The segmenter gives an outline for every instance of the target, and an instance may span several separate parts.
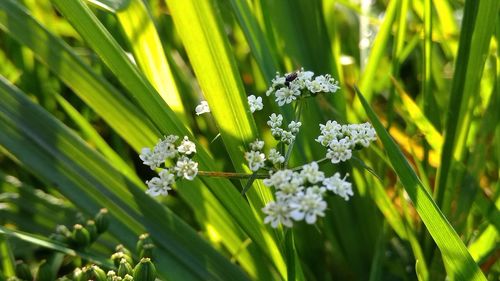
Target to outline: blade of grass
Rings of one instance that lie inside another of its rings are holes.
[[[78,256],[88,260],[96,264],[110,268],[113,268],[113,263],[109,259],[81,251],[75,250],[46,238],[16,230],[10,229],[4,226],[0,226],[0,234],[7,236],[13,237],[38,246],[49,249],[57,251],[65,254],[74,257]]]
[[[101,206],[106,206],[114,218],[110,229],[113,234],[120,237],[126,246],[133,247],[136,238],[143,228],[141,223],[147,228],[158,247],[160,270],[165,276],[175,276],[181,280],[221,280],[228,278],[239,280],[248,280],[241,270],[230,262],[199,237],[197,233],[171,212],[143,192],[141,183],[124,177],[108,163],[100,157],[65,127],[35,105],[1,78],[0,95],[4,101],[0,106],[0,126],[5,134],[0,135],[0,143],[6,147],[38,176],[50,182],[55,182],[59,191],[88,213],[92,213]],[[115,197],[113,193],[119,193],[124,187],[130,193]],[[142,215],[136,212],[134,208],[140,208]],[[49,161],[52,165],[46,165]]]
[[[486,279],[463,243],[460,238],[449,223],[417,176],[412,168],[383,126],[359,90],[355,88],[356,93],[360,100],[378,135],[384,146],[391,163],[406,191],[410,197],[417,211],[440,250],[449,276],[458,280],[486,280]]]
[[[453,192],[447,192],[447,182],[453,158],[460,159],[465,146],[464,145],[465,138],[468,132],[468,124],[471,112],[467,107],[471,98],[473,93],[477,92],[481,78],[484,64],[486,59],[489,45],[498,13],[500,2],[495,0],[479,1],[466,1],[459,45],[458,53],[452,85],[449,104],[447,112],[443,147],[441,157],[441,164],[438,170],[436,182],[436,187],[434,192],[437,204],[442,207],[446,214],[450,204],[450,196]]]
[[[0,2],[0,28],[4,29],[12,36],[32,49],[39,59],[46,64],[88,104],[101,116],[126,140],[138,151],[143,147],[150,146],[155,143],[160,133],[144,114],[139,110],[108,83],[89,69],[74,53],[71,49],[32,18],[29,13],[15,2],[9,0]],[[204,178],[204,182],[230,216],[234,218],[237,222],[260,248],[267,253],[275,251],[275,247],[268,248],[274,243],[266,233],[263,226],[258,223],[255,216],[239,193],[227,179],[208,179]],[[165,116],[161,126],[164,133],[170,132],[179,135],[190,135],[185,127],[179,126],[180,122],[172,113]],[[214,162],[201,145],[198,152],[200,160],[200,169],[209,170],[217,170]],[[84,34],[93,38],[93,32],[104,32],[100,29],[94,29]],[[114,68],[121,69],[123,62],[119,58]],[[145,93],[148,89],[141,88],[135,91],[139,93]],[[103,40],[113,40],[105,36]],[[109,51],[113,53],[113,47]],[[51,171],[46,171],[49,175]]]
[[[249,110],[246,96],[233,55],[230,51],[230,47],[222,27],[222,23],[218,16],[219,12],[213,1],[167,1],[176,27],[185,47],[197,78],[210,107],[220,132],[221,136],[234,168],[236,172],[249,172],[243,155],[247,149],[246,145],[257,138],[256,126]],[[246,193],[250,202],[258,214],[262,216],[260,209],[273,198],[270,190],[256,180],[253,188]],[[280,274],[284,277],[286,271],[283,258],[274,242],[267,240],[266,244],[269,249],[270,257]]]
[[[136,63],[143,73],[158,92],[162,98],[177,115],[181,119],[185,119],[185,110],[181,98],[180,93],[167,60],[159,37],[152,18],[142,0],[129,0],[127,5],[119,10],[116,14],[118,21],[133,52]]]

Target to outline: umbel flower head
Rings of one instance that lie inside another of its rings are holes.
[[[331,191],[348,201],[353,194],[351,183],[346,181],[347,175],[342,179],[339,173],[335,173],[332,177],[325,177],[324,173],[319,170],[319,165],[314,161],[302,166],[300,171],[295,171],[288,169],[279,170],[275,172],[271,171],[268,178],[263,181],[266,186],[274,188],[275,192],[276,201],[269,202],[262,210],[267,215],[263,221],[270,224],[274,228],[281,224],[287,227],[292,227],[294,221],[304,221],[309,224],[314,224],[318,217],[324,217],[327,204],[324,199],[327,191]]]
[[[147,165],[153,170],[160,168],[164,163],[165,167],[159,172],[159,177],[154,177],[150,180],[146,181],[148,188],[147,193],[153,196],[164,195],[168,195],[168,191],[172,189],[172,186],[176,180],[181,179],[193,180],[198,172],[198,163],[191,159],[196,152],[196,147],[194,143],[189,140],[187,136],[183,138],[179,145],[176,146],[179,137],[174,135],[169,135],[164,138],[159,140],[155,147],[151,148],[143,148],[139,157],[143,162],[143,164]],[[167,163],[176,163],[168,168],[166,163]]]
[[[339,89],[338,82],[328,74],[314,77],[314,73],[310,71],[306,71],[302,68],[298,71],[286,74],[282,77],[278,72],[272,82],[271,87],[267,90],[266,95],[269,96],[274,94],[275,100],[279,106],[283,106],[303,97],[312,96],[321,93],[334,93]]]

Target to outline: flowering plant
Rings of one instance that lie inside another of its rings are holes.
[[[268,202],[262,210],[266,215],[264,222],[275,228],[281,225],[292,228],[294,221],[304,221],[309,224],[314,224],[318,217],[324,217],[327,204],[324,198],[329,191],[348,201],[354,194],[351,183],[347,179],[349,174],[342,176],[337,172],[329,176],[320,169],[320,164],[329,160],[333,165],[351,159],[353,151],[367,147],[376,139],[375,129],[368,123],[342,125],[333,120],[319,125],[321,133],[315,140],[321,146],[326,147],[327,151],[323,159],[310,162],[294,168],[289,167],[289,159],[302,123],[300,119],[300,109],[293,120],[286,125],[282,114],[272,113],[267,124],[277,143],[264,154],[265,141],[257,139],[249,145],[250,149],[245,155],[249,169],[254,173],[250,176],[260,175],[265,185],[275,191],[275,201]],[[159,141],[153,149],[143,148],[140,157],[144,164],[154,170],[164,164],[165,167],[160,169],[159,176],[147,181],[148,188],[147,193],[153,196],[167,195],[175,181],[180,179],[193,180],[198,173],[198,163],[191,159],[196,152],[195,144],[186,137],[176,146],[179,136],[170,135]],[[277,74],[265,96],[273,95],[279,107],[321,94],[333,94],[340,89],[337,81],[329,75],[314,76],[314,72],[301,70],[283,75]],[[263,109],[262,97],[251,95],[247,97],[249,108],[252,113]],[[209,104],[203,100],[195,109],[197,115],[210,112]],[[169,168],[166,163],[173,163]],[[229,178],[231,173],[225,173]]]

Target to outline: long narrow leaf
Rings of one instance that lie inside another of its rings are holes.
[[[440,250],[449,275],[457,280],[486,280],[480,269],[474,261],[464,244],[440,210],[413,170],[410,165],[383,126],[367,102],[357,88],[355,89],[364,108],[385,148],[392,165],[421,218]]]

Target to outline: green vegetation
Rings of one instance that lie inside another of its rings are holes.
[[[485,280],[500,279],[500,110],[500,1],[402,0],[381,1],[317,0],[202,0],[0,0],[0,280],[187,280]],[[292,169],[317,160],[326,175],[349,174],[354,196],[326,196],[325,216],[318,216],[314,225],[296,220],[291,228],[267,225],[264,207],[275,199],[275,190],[262,182],[262,171],[250,170],[245,154],[257,138],[276,144],[266,122],[272,113],[281,113],[285,121],[300,121],[302,125],[293,143],[278,145],[285,159],[278,167]],[[150,148],[167,135],[186,136],[196,144],[197,177],[189,181],[178,176],[168,196],[150,197],[145,182],[158,175],[140,160],[141,149]],[[328,119],[342,124],[371,122],[378,138],[368,148],[354,151],[352,160],[333,164],[324,160],[327,149],[315,140]],[[329,74],[339,82],[340,89],[280,107],[266,93],[278,71],[283,76],[303,68],[318,75]],[[257,114],[250,111],[247,96],[262,97],[264,109]],[[195,107],[204,99],[209,103],[210,113],[195,115]]]

